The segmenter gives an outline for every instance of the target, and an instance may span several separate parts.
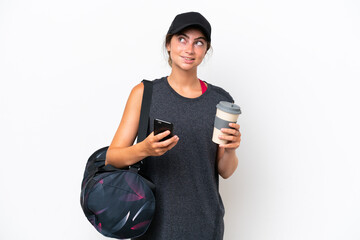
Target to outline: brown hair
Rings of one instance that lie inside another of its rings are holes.
[[[186,28],[175,34],[167,34],[165,38],[165,50],[168,44],[170,44],[172,37],[176,35],[180,35],[183,32],[189,29],[196,29],[201,31],[202,32],[203,32],[202,29],[195,26],[191,26],[187,28]],[[172,60],[170,56],[170,51],[167,51],[168,55],[168,63],[172,68]],[[206,53],[211,47],[211,42],[207,40],[206,39],[207,45]]]

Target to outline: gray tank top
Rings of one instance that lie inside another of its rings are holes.
[[[230,94],[221,88],[208,83],[208,87],[205,93],[196,98],[187,98],[180,95],[168,84],[167,76],[153,81],[153,90],[150,114],[150,132],[153,132],[153,122],[155,118],[174,123],[174,134],[179,136],[178,144],[172,149],[159,157],[149,157],[144,162],[143,172],[156,184],[156,211],[153,221],[145,235],[135,239],[158,240],[223,240],[224,226],[223,220],[224,212],[224,207],[219,192],[219,177],[216,166],[217,144],[212,142],[212,138],[216,106],[221,101],[234,102]]]

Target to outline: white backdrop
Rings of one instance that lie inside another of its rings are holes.
[[[171,73],[162,50],[163,39],[174,16],[178,13],[195,10],[201,12],[213,25],[213,53],[200,68],[199,74],[201,78],[230,92],[243,111],[239,119],[243,142],[238,150],[239,168],[229,180],[221,180],[221,192],[225,206],[225,240],[320,240],[360,240],[360,155],[358,150],[360,129],[359,97],[360,63],[360,3],[354,0],[252,1],[196,1],[184,0],[180,2],[160,1],[120,1],[68,0],[58,1],[36,0],[0,0],[0,104],[1,110],[0,139],[1,153],[0,182],[0,240],[25,239],[29,240],[50,239],[104,239],[87,221],[81,210],[79,199],[82,176],[87,158],[96,149],[110,144],[119,123],[130,90],[144,78],[154,79]]]

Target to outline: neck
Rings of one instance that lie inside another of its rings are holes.
[[[197,86],[199,81],[197,76],[197,72],[196,69],[193,71],[181,71],[174,69],[172,69],[172,71],[168,78],[169,83],[182,88],[190,88],[194,86],[194,85]]]

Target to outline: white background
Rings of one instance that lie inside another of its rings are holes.
[[[0,178],[0,240],[34,239],[106,239],[94,230],[83,214],[79,201],[81,180],[86,161],[93,151],[110,143],[119,123],[130,90],[144,78],[153,79],[170,74],[162,46],[167,29],[176,14],[193,10],[201,12],[211,22],[213,29],[213,52],[199,69],[199,77],[230,92],[243,111],[239,119],[243,142],[238,150],[239,168],[229,180],[221,180],[221,192],[226,209],[225,222],[225,239],[264,240],[320,240],[360,240],[360,178],[359,129],[360,31],[360,4],[357,0],[241,1],[123,1],[65,0],[59,1],[37,0],[0,0],[0,100],[1,114],[0,137],[1,155]]]

